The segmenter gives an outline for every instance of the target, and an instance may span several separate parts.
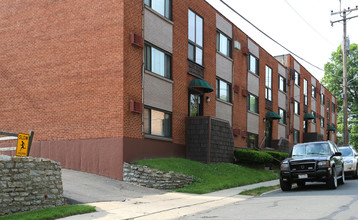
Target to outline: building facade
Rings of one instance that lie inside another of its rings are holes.
[[[50,158],[60,162],[63,167],[102,175],[121,180],[123,163],[147,158],[164,157],[187,157],[189,139],[187,129],[191,119],[206,117],[218,121],[231,129],[229,137],[235,147],[261,149],[265,148],[288,151],[294,143],[310,140],[328,139],[335,141],[336,109],[334,96],[327,90],[296,60],[290,54],[274,57],[205,1],[140,0],[104,1],[77,0],[73,1],[55,1],[43,0],[22,2],[6,0],[1,2],[0,46],[1,50],[0,60],[2,81],[0,91],[4,98],[1,104],[1,130],[13,132],[34,130],[35,134],[30,156]],[[15,143],[1,142],[0,146],[8,146]]]

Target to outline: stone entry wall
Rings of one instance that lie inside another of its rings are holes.
[[[61,174],[61,167],[59,163],[46,159],[41,158],[19,157],[12,157],[5,155],[0,155],[0,216],[20,212],[64,205],[63,190]]]
[[[229,163],[233,162],[234,152],[234,139],[232,131],[229,122],[214,117],[208,116],[201,116],[197,117],[188,117],[187,120],[187,159],[198,161],[204,163],[217,163],[224,162]]]
[[[303,133],[303,143],[318,141],[323,141],[324,139],[323,135],[319,133],[315,133],[315,132],[313,133]]]
[[[150,188],[163,189],[171,189],[180,188],[193,183],[194,180],[192,176],[189,176],[180,174],[176,174],[173,172],[165,173],[157,169],[153,169],[145,166],[132,165],[124,162],[123,169],[123,181],[134,183],[142,186]]]
[[[272,140],[271,145],[272,149],[268,149],[271,150],[272,150],[276,151],[289,153],[290,149],[290,145],[289,140],[285,138],[281,138],[281,139]]]

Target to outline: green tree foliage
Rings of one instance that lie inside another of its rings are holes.
[[[358,125],[357,121],[358,111],[358,44],[351,44],[350,49],[347,53],[347,73],[348,113],[348,130],[350,134],[350,144],[358,148]],[[342,134],[343,132],[343,100],[342,96],[343,92],[343,60],[342,49],[340,45],[336,51],[332,52],[331,56],[330,61],[325,64],[325,74],[322,80],[322,84],[336,97],[337,111],[338,116],[337,119],[337,131]],[[341,137],[338,142],[342,143]]]

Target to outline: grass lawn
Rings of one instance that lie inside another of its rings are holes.
[[[280,188],[280,186],[278,185],[275,186],[259,187],[254,189],[246,190],[241,192],[240,195],[259,196],[262,195],[264,193],[275,190]]]
[[[256,183],[266,181],[277,179],[279,178],[279,174],[263,169],[255,169],[229,163],[205,164],[198,162],[180,158],[163,158],[159,159],[153,159],[143,160],[133,163],[137,165],[143,165],[161,170],[165,172],[173,171],[174,173],[189,175],[194,177],[195,182],[188,186],[174,190],[178,192],[183,192],[201,194],[207,193],[219,190]]]
[[[33,220],[44,220],[55,219],[69,216],[74,215],[95,212],[95,207],[84,205],[65,205],[67,206],[62,206],[58,207],[48,208],[40,210],[36,210],[30,211],[14,214],[3,216],[0,217],[0,220],[16,220],[20,219]]]

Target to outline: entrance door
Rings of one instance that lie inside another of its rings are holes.
[[[189,93],[189,115],[190,117],[201,116],[203,115],[203,95],[199,94],[191,93]]]
[[[272,137],[272,120],[266,120],[266,126],[265,130],[266,140],[266,144],[265,142],[266,147],[271,147]]]

